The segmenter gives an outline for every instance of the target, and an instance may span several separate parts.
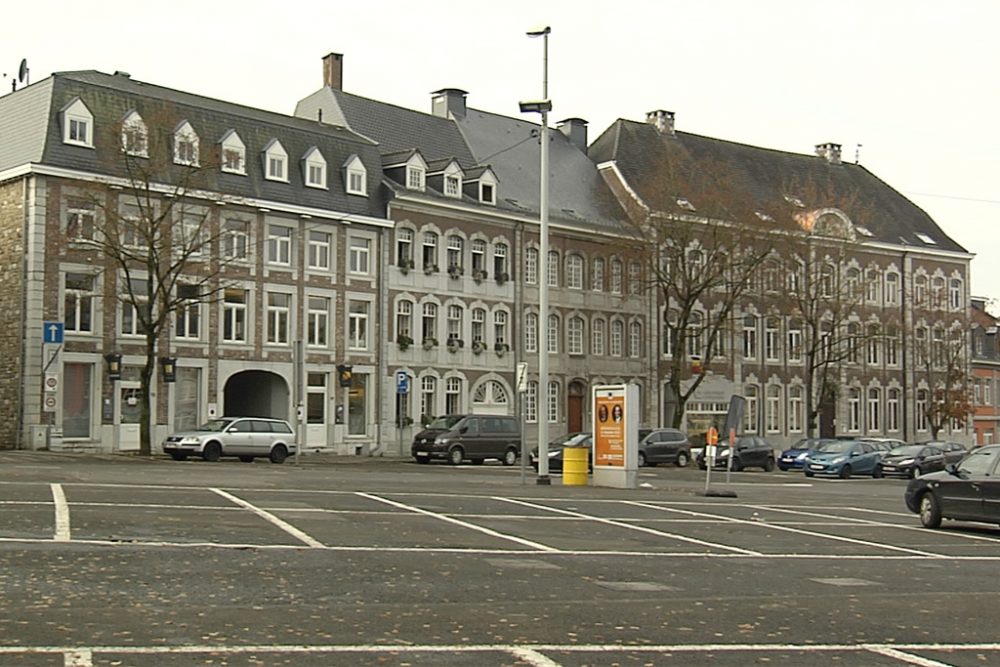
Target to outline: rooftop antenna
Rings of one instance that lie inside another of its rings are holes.
[[[861,143],[857,143],[856,145],[855,160],[855,165],[859,164],[860,156],[860,152],[862,145]]]

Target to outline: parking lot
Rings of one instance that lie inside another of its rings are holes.
[[[992,620],[1000,584],[994,575],[1000,556],[1000,532],[989,526],[960,525],[927,531],[902,505],[903,480],[805,480],[800,473],[734,473],[735,498],[700,497],[704,472],[670,467],[643,469],[638,490],[606,489],[522,484],[518,469],[495,466],[418,466],[406,461],[308,460],[302,466],[61,457],[44,453],[0,452],[0,582],[6,599],[0,623],[0,664],[117,665],[259,664],[564,665],[742,665],[758,662],[791,666],[819,660],[848,665],[967,665],[1000,662]]]

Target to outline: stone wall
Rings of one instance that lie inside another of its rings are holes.
[[[24,266],[23,262],[24,180],[15,180],[0,185],[0,310],[3,314],[3,324],[0,328],[0,378],[0,449],[11,449],[17,446],[22,402],[23,344],[23,330]]]

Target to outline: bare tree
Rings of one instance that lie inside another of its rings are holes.
[[[937,439],[940,432],[951,422],[965,422],[974,410],[968,371],[969,331],[969,321],[960,318],[949,326],[939,323],[929,329],[921,325],[916,328],[914,338],[914,354],[915,380],[918,384],[916,405],[919,412],[918,419],[922,417],[931,431],[932,439]]]

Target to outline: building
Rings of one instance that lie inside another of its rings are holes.
[[[997,426],[1000,421],[1000,354],[1000,340],[998,336],[997,319],[986,311],[986,299],[975,298],[971,300],[971,368],[970,379],[972,386],[974,411],[972,418],[975,436],[974,445],[994,444],[997,440]]]

